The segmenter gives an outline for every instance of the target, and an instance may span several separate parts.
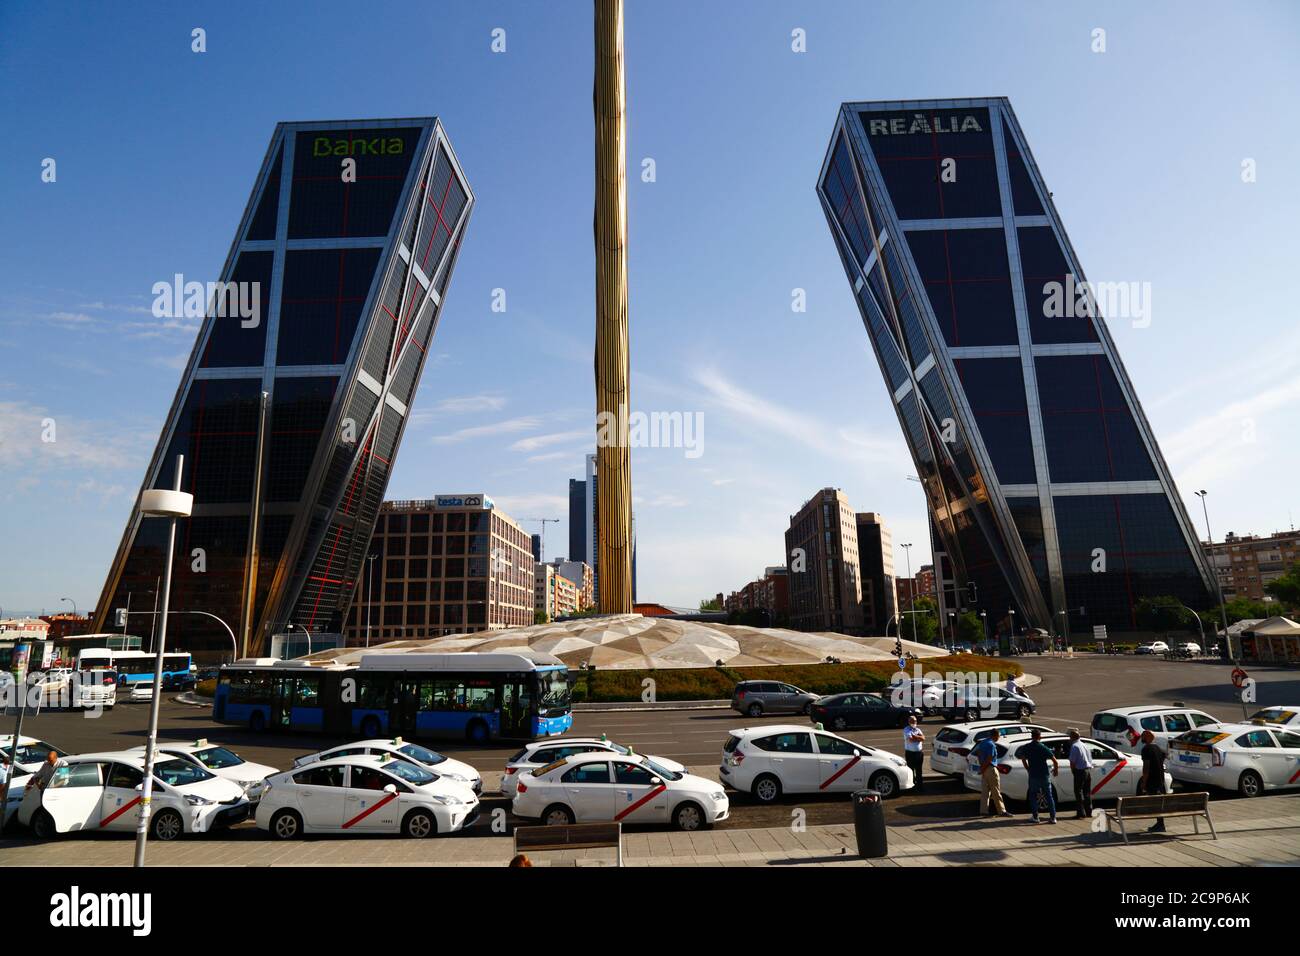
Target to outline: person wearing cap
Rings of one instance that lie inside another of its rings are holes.
[[[1164,777],[1165,753],[1155,742],[1154,734],[1149,730],[1145,730],[1139,739],[1142,744],[1140,755],[1143,766],[1140,788],[1140,793],[1147,795],[1158,795],[1166,793]],[[1160,816],[1147,832],[1162,833],[1166,831],[1165,820]]]
[[[1078,728],[1067,728],[1070,741],[1069,760],[1073,778],[1076,818],[1084,818],[1092,815],[1092,800],[1091,773],[1093,762],[1087,745],[1082,742]]]
[[[904,728],[903,735],[905,758],[908,767],[912,770],[914,779],[914,788],[918,793],[922,792],[922,774],[924,757],[923,750],[925,735],[920,729],[915,715],[910,715]]]

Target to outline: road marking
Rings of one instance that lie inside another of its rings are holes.
[[[653,798],[666,790],[666,784],[660,784],[640,799],[615,815],[615,822],[620,821],[626,816],[640,807]]]
[[[398,794],[395,793],[387,795],[382,799],[350,820],[343,824],[343,829],[349,828],[396,798]]]

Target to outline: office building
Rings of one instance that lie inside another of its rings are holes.
[[[141,487],[172,489],[177,455],[185,455],[180,487],[194,495],[193,516],[178,523],[171,606],[213,613],[229,624],[252,655],[267,651],[270,634],[284,632],[290,623],[321,633],[339,633],[362,571],[362,564],[425,362],[474,198],[438,120],[423,119],[282,123],[276,127],[220,277],[228,291],[213,296]],[[139,598],[161,576],[168,524],[132,512],[97,605],[93,630],[105,630],[116,608],[147,606]],[[180,630],[190,649],[228,647],[229,637],[217,621],[187,616]]]
[[[871,512],[856,513],[857,543],[863,594],[864,628],[867,634],[884,635],[897,610],[894,576],[892,537],[881,516]]]
[[[791,519],[785,535],[786,554],[790,557],[789,596],[791,625],[798,630],[862,635],[863,631],[862,589],[859,566],[856,515],[843,493],[836,488],[824,488],[807,501]]]
[[[542,538],[540,534],[533,534],[531,537],[531,550],[535,561],[540,563],[543,559],[542,552]]]
[[[944,554],[943,583],[956,609],[987,610],[990,621],[1007,620],[1057,631],[1106,624],[1113,632],[1136,629],[1135,605],[1143,596],[1172,595],[1193,608],[1209,607],[1213,582],[1191,524],[1101,314],[1104,298],[1111,322],[1127,320],[1139,294],[1118,283],[1089,285],[1008,100],[993,98],[842,104],[817,186],[830,229],[923,487],[936,533],[935,552]],[[1075,151],[1094,148],[1081,139]]]
[[[568,537],[569,542],[567,555],[568,559],[586,562],[587,558],[587,517],[589,513],[586,495],[586,479],[569,479]]]
[[[580,610],[578,586],[558,571],[554,564],[538,564],[535,569],[535,610],[544,613],[547,619],[551,620],[576,613]]]
[[[1227,534],[1224,539],[1211,545],[1203,544],[1212,566],[1219,579],[1225,602],[1241,597],[1257,601],[1271,599],[1265,590],[1265,586],[1283,575],[1300,560],[1300,533],[1292,530],[1266,536]]]
[[[576,610],[581,611],[595,607],[594,586],[594,574],[590,565],[583,561],[557,559],[549,564],[561,575],[574,585],[576,592]]]

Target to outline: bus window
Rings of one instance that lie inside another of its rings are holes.
[[[301,707],[318,707],[320,680],[319,675],[310,677],[302,677],[297,679],[293,705]]]

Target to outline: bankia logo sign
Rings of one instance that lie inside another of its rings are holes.
[[[984,132],[985,128],[979,116],[968,113],[915,112],[900,114],[868,114],[863,117],[870,136],[924,135],[957,133]]]

